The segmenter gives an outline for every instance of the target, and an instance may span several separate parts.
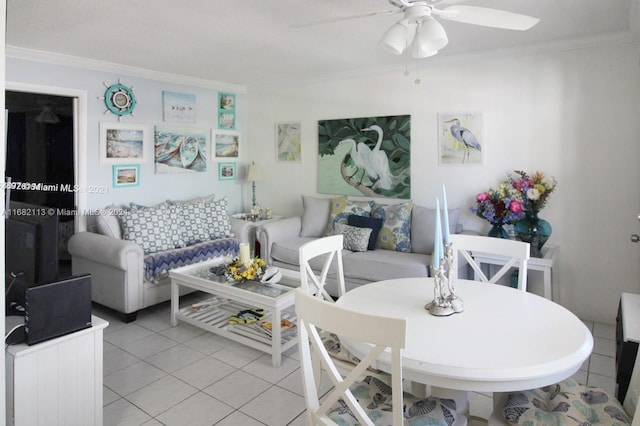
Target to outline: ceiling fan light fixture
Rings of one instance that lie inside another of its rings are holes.
[[[448,44],[448,38],[446,32],[441,24],[436,20],[430,17],[426,17],[418,26],[418,27],[415,39],[415,50],[427,52],[437,52]]]
[[[51,106],[45,105],[40,113],[35,117],[35,121],[39,123],[48,124],[55,124],[60,122],[60,119],[53,111]]]
[[[415,24],[409,24],[408,19],[402,19],[390,27],[381,38],[380,44],[387,50],[394,54],[399,55],[403,53],[405,49],[411,42],[415,34]]]

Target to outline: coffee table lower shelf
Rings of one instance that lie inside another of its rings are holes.
[[[229,325],[229,317],[241,310],[251,309],[256,307],[221,298],[214,297],[198,303],[205,308],[194,310],[190,305],[180,309],[176,314],[176,318],[200,328],[272,355],[279,354],[289,349],[297,344],[297,332],[286,333],[281,338],[280,351],[275,351],[275,344],[269,336],[247,325]],[[281,318],[289,320],[295,323],[295,315],[286,311],[281,311]]]

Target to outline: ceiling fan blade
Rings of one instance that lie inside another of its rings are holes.
[[[308,22],[300,24],[295,24],[288,26],[291,28],[303,28],[321,25],[339,22],[369,17],[380,15],[388,15],[400,13],[402,11],[395,9],[393,10],[389,10],[376,12],[372,12],[361,14],[342,17],[335,18],[331,18],[320,20]]]
[[[502,10],[474,6],[460,5],[448,7],[442,10],[433,9],[432,13],[436,14],[445,19],[457,22],[472,24],[482,26],[497,28],[523,31],[529,29],[538,23],[540,19],[532,17]]]

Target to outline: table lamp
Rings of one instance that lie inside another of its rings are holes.
[[[253,162],[248,166],[247,180],[252,182],[252,206],[255,207],[256,205],[256,197],[255,186],[256,188],[255,181],[262,181],[262,176],[260,168]]]

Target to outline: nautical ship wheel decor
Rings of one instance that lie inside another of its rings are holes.
[[[134,116],[133,111],[137,103],[135,95],[133,92],[133,86],[129,87],[121,83],[120,79],[118,79],[118,83],[110,85],[103,83],[107,88],[104,95],[101,99],[104,99],[107,109],[105,113],[110,112],[118,116],[119,121],[121,116],[129,115]]]

